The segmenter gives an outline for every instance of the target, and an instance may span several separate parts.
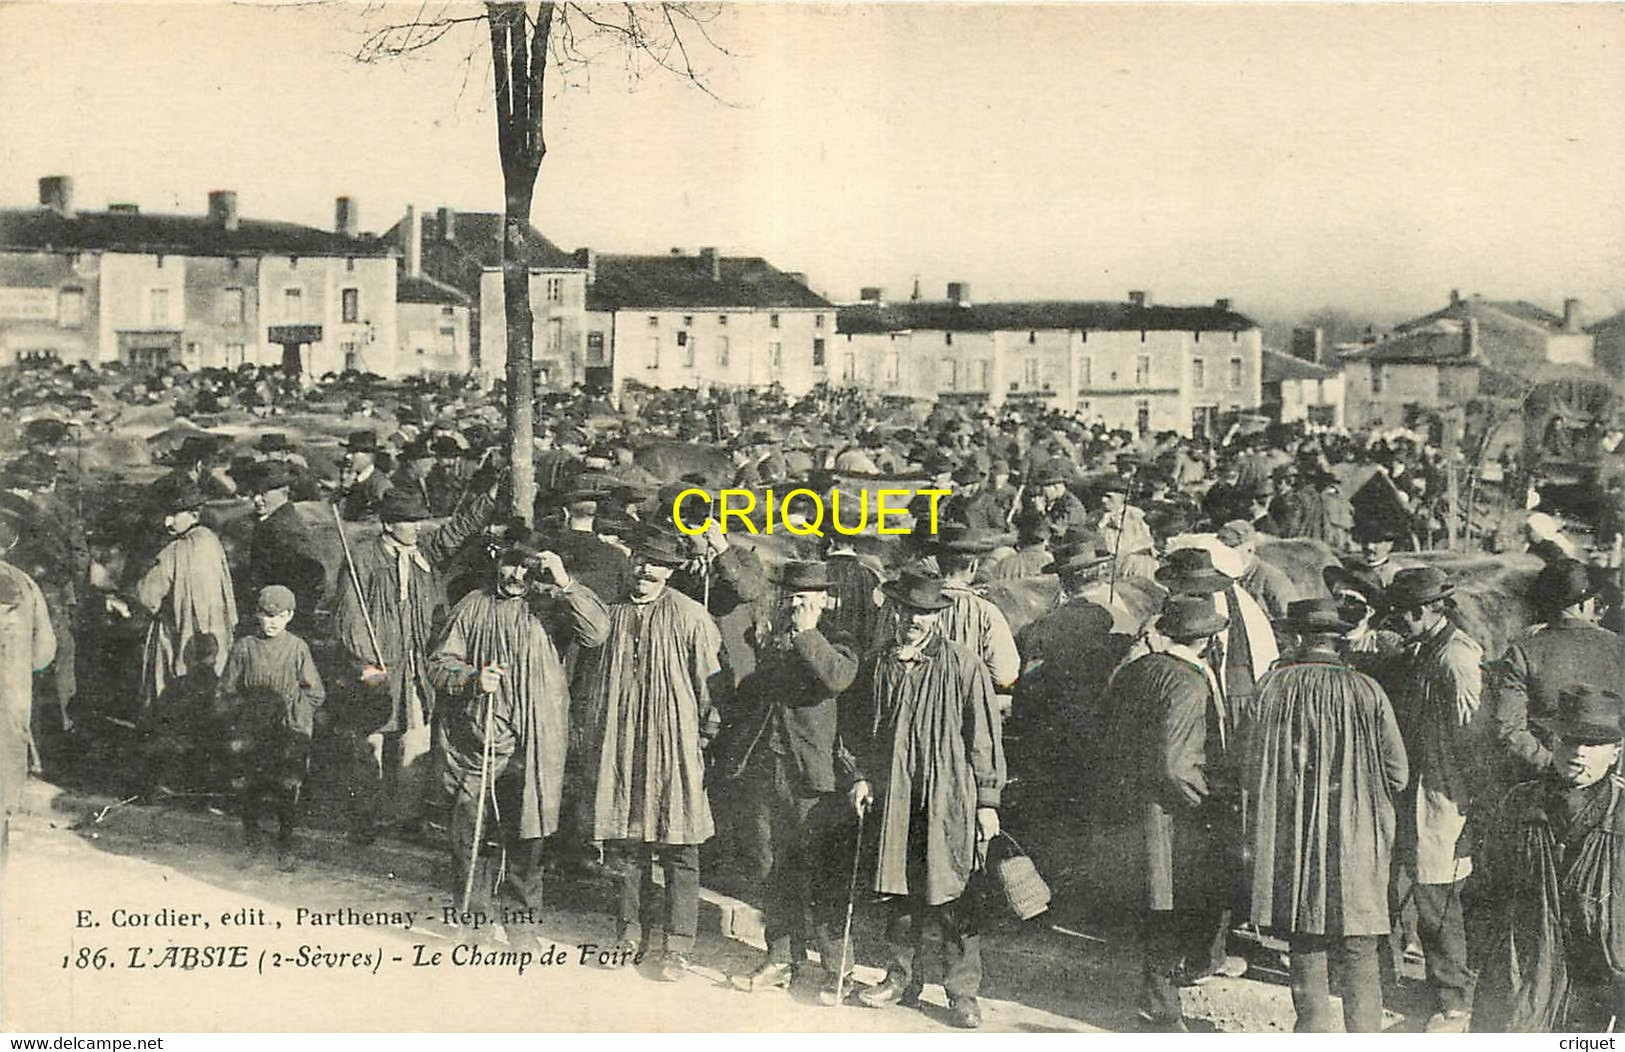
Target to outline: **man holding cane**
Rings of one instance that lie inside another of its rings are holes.
[[[893,955],[884,982],[859,994],[860,1003],[873,1008],[917,1003],[922,984],[917,965],[918,952],[930,929],[940,932],[951,1023],[960,1028],[979,1028],[983,1019],[977,998],[982,976],[978,920],[967,884],[987,841],[998,834],[1000,794],[1006,778],[1000,719],[990,673],[979,656],[943,637],[937,623],[951,602],[939,579],[909,572],[882,589],[898,610],[894,640],[866,662],[867,683],[854,692],[846,765],[852,805],[861,812],[873,807],[872,826],[878,834],[878,855],[872,890],[891,897],[892,915],[885,934]]]
[[[572,578],[556,553],[542,549],[534,535],[513,538],[500,558],[494,582],[462,599],[451,613],[445,636],[430,661],[429,677],[442,698],[437,749],[440,771],[452,798],[451,847],[458,896],[473,885],[476,906],[486,902],[490,882],[469,881],[482,848],[485,809],[504,773],[516,762],[521,773],[516,797],[493,810],[505,844],[519,849],[510,861],[508,886],[521,905],[538,906],[541,839],[557,830],[568,728],[569,706],[568,681],[550,629],[560,629],[557,638],[574,638],[583,648],[600,646],[608,630],[607,608],[592,591]]]

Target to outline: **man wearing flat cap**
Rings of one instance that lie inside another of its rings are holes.
[[[361,521],[375,516],[384,497],[391,488],[390,480],[376,467],[379,448],[376,433],[372,431],[358,431],[351,434],[343,445],[339,503],[342,517],[347,521]]]
[[[1254,802],[1251,861],[1251,921],[1289,939],[1292,994],[1299,1032],[1332,1033],[1327,957],[1334,955],[1342,962],[1343,1029],[1348,1033],[1381,1031],[1383,1020],[1378,941],[1391,932],[1387,896],[1395,820],[1392,798],[1408,781],[1407,760],[1395,715],[1385,692],[1376,681],[1342,663],[1337,642],[1351,626],[1331,599],[1294,600],[1277,627],[1299,644],[1261,680],[1245,780]]]
[[[831,979],[836,968],[828,931],[837,897],[820,877],[824,861],[817,852],[831,815],[829,804],[837,790],[838,720],[837,697],[852,684],[858,669],[858,653],[844,640],[828,638],[819,622],[830,605],[833,582],[823,562],[791,562],[784,569],[778,609],[765,637],[757,640],[755,667],[734,692],[745,711],[735,713],[719,745],[719,770],[743,792],[749,807],[746,825],[767,846],[772,868],[767,877],[766,939],[769,953],[759,969],[737,984],[754,991],[785,987],[806,964],[806,949],[817,948]]]
[[[863,677],[853,693],[843,740],[850,750],[846,773],[853,807],[875,810],[869,826],[878,834],[878,855],[871,890],[890,898],[891,915],[885,936],[892,955],[884,982],[861,992],[860,1003],[873,1008],[916,1003],[923,983],[918,953],[933,929],[940,935],[951,1024],[970,1029],[982,1024],[978,997],[982,977],[979,926],[974,897],[965,893],[977,854],[999,831],[998,809],[1006,775],[1001,725],[992,681],[980,656],[946,638],[937,621],[953,602],[939,579],[909,570],[882,589],[897,611],[893,640],[865,660]]]
[[[1392,699],[1410,760],[1411,780],[1398,801],[1394,901],[1413,900],[1435,1012],[1426,1025],[1429,1032],[1463,1032],[1471,1006],[1472,974],[1468,964],[1461,895],[1463,882],[1472,874],[1471,847],[1465,834],[1466,816],[1482,777],[1485,731],[1480,715],[1483,649],[1449,617],[1453,588],[1442,571],[1430,566],[1399,570],[1384,596],[1391,622],[1405,638],[1404,649],[1394,662]]]
[[[451,558],[490,519],[495,507],[495,485],[446,523],[424,536],[421,525],[430,515],[422,500],[409,490],[387,492],[377,508],[382,527],[378,535],[350,544],[351,565],[339,568],[332,624],[346,672],[335,685],[335,725],[350,737],[355,767],[351,791],[351,838],[360,844],[371,842],[386,811],[406,811],[397,817],[410,827],[422,823],[423,799],[402,791],[400,776],[426,748],[435,705],[435,687],[428,673],[428,659],[446,613],[443,570]]]
[[[543,839],[558,830],[569,729],[570,687],[555,637],[589,648],[602,645],[608,626],[607,607],[589,588],[572,578],[559,555],[542,547],[543,538],[533,535],[509,538],[492,581],[464,597],[453,610],[429,664],[429,677],[437,692],[438,753],[442,775],[453,800],[449,831],[454,875],[453,894],[460,897],[469,879],[476,824],[493,831],[505,850],[511,849],[509,887],[521,905],[540,906],[540,853]],[[517,791],[502,806],[489,809],[490,824],[477,822],[510,765],[519,771]],[[490,881],[475,873],[473,903],[488,904],[493,896]],[[490,748],[490,766],[482,773],[482,752]],[[481,798],[481,784],[493,789],[490,796]]]
[[[1480,844],[1475,872],[1469,880],[1478,981],[1472,1003],[1471,1028],[1474,1032],[1602,1033],[1625,1017],[1625,808],[1621,807],[1620,769],[1622,700],[1616,682],[1603,686],[1575,682],[1560,688],[1554,713],[1538,719],[1552,758],[1539,775],[1512,788],[1495,803]]]
[[[720,634],[703,606],[668,585],[686,555],[676,537],[656,532],[636,542],[632,593],[610,607],[607,641],[594,652],[587,709],[601,721],[588,732],[589,749],[597,747],[591,834],[616,856],[621,884],[618,943],[637,954],[654,953],[654,928],[664,929],[664,946],[658,962],[660,980],[675,982],[684,978],[697,933],[700,848],[716,831],[704,780],[703,748],[717,733],[720,723],[709,694],[709,680],[719,669]],[[664,892],[656,892],[653,868],[659,865],[664,875]]]
[[[1533,721],[1554,716],[1561,687],[1576,682],[1625,685],[1625,638],[1598,626],[1594,593],[1587,566],[1577,560],[1565,559],[1546,564],[1535,578],[1530,595],[1539,622],[1511,644],[1489,670],[1488,699],[1501,782],[1511,784],[1535,777],[1552,763],[1552,751]]]
[[[1241,740],[1219,683],[1204,656],[1212,638],[1226,629],[1228,619],[1217,611],[1211,595],[1170,594],[1155,627],[1168,645],[1127,664],[1113,679],[1112,743],[1119,749],[1117,806],[1137,810],[1143,821],[1142,870],[1145,876],[1142,927],[1143,968],[1141,1021],[1150,1030],[1184,1031],[1178,986],[1212,973],[1241,974],[1246,962],[1223,955],[1221,938],[1241,887],[1240,844],[1242,833]]]

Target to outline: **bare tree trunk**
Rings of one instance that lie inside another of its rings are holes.
[[[533,349],[534,335],[526,245],[536,180],[545,151],[542,129],[542,88],[547,68],[548,44],[553,18],[553,3],[542,3],[531,26],[524,2],[493,2],[487,4],[490,25],[499,153],[504,176],[504,227],[502,261],[506,339],[506,370],[508,401],[508,448],[511,471],[511,513],[531,523],[536,495],[533,418],[534,394]]]

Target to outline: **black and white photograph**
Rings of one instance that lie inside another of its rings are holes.
[[[1512,1033],[1611,1035],[1625,1014],[1625,4],[610,2],[572,0],[2,0],[0,42],[0,1024],[16,1047],[162,1050],[167,1036],[342,1034],[376,1048],[402,1034],[831,1034]]]

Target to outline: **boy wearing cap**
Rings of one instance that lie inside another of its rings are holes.
[[[262,847],[261,817],[268,804],[279,822],[276,845],[279,868],[292,869],[292,836],[301,799],[316,711],[325,701],[325,689],[306,642],[287,628],[296,611],[296,595],[285,586],[272,584],[260,589],[256,603],[257,634],[241,637],[232,646],[218,687],[219,710],[231,720],[232,732],[228,744],[235,766],[231,785],[237,791],[246,847],[254,853]]]
[[[1478,867],[1467,886],[1473,902],[1475,959],[1480,969],[1470,1017],[1473,1032],[1604,1032],[1625,1014],[1625,971],[1621,943],[1625,936],[1625,815],[1617,773],[1621,751],[1621,697],[1615,690],[1577,682],[1560,689],[1556,713],[1540,720],[1553,757],[1538,777],[1515,786],[1496,803],[1479,848]]]

